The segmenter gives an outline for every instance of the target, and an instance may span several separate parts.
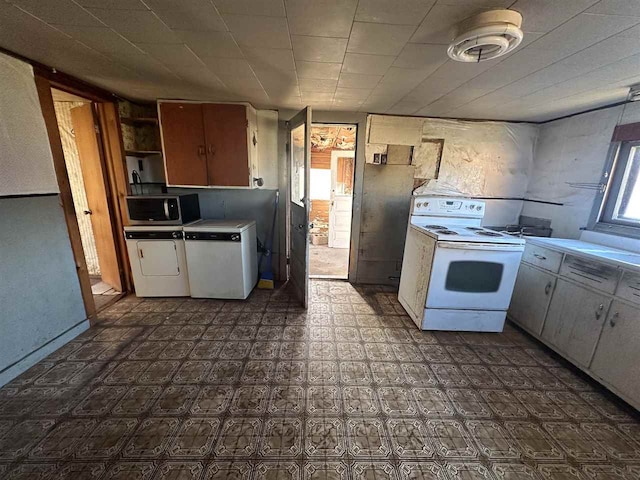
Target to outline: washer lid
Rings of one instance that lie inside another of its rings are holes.
[[[216,232],[239,233],[256,224],[255,220],[246,220],[224,219],[219,220],[201,220],[184,226],[184,231],[209,231]]]

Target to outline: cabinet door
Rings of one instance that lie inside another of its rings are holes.
[[[163,148],[167,180],[168,185],[184,185],[207,186],[207,167],[202,109],[202,105],[193,103],[179,103],[168,102],[160,104],[160,117]]]
[[[223,104],[203,104],[204,123],[207,154],[208,186],[235,186],[246,187],[250,186],[249,172],[248,139],[247,135],[248,125],[246,109],[245,105]]]
[[[536,335],[541,334],[547,310],[555,286],[556,280],[554,276],[523,263],[520,266],[509,310],[509,317],[515,322],[523,327],[527,330]]]
[[[422,327],[430,278],[430,271],[433,263],[434,243],[427,235],[409,226],[407,231],[399,289],[399,300],[418,327]]]
[[[640,404],[640,382],[638,378],[640,374],[640,307],[624,304],[615,300],[612,305],[593,359],[591,369],[594,374],[620,391],[620,393],[632,400],[636,407]]]
[[[571,283],[563,279],[559,279],[552,299],[542,333],[542,337],[557,348],[560,353],[565,355],[583,367],[588,367],[601,331],[611,301],[609,297]]]

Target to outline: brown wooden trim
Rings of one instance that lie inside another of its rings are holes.
[[[126,196],[131,194],[128,178],[124,148],[117,105],[113,102],[97,103],[98,121],[102,139],[102,144],[110,194],[112,220],[124,290],[130,293],[133,289],[131,273],[127,257],[127,250],[126,243],[123,233],[123,228],[128,222],[128,218],[126,202]]]
[[[60,193],[61,204],[64,214],[75,262],[82,295],[87,317],[90,321],[90,324],[94,324],[96,319],[96,309],[92,293],[89,275],[83,249],[78,225],[63,151],[58,126],[51,90],[51,84],[49,80],[39,75],[34,75],[35,82],[51,148],[54,166]]]
[[[614,130],[612,141],[614,142],[629,141],[636,141],[640,140],[640,122],[636,123],[633,123],[621,125],[617,125]]]

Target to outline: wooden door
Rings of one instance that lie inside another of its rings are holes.
[[[203,104],[204,132],[206,142],[208,181],[208,185],[213,186],[246,187],[251,186],[250,179],[247,133],[248,125],[246,106],[233,104]]]
[[[548,307],[553,294],[556,281],[554,276],[537,269],[526,264],[521,264],[519,268],[518,275],[515,285],[509,309],[509,317],[516,323],[528,331],[536,335],[540,335],[542,330]]]
[[[207,186],[207,162],[203,118],[203,109],[201,104],[195,103],[184,103],[164,102],[159,104],[161,131],[167,184],[178,186]]]
[[[542,333],[542,337],[557,348],[560,353],[565,355],[581,366],[588,367],[594,352],[611,301],[609,297],[569,282],[563,279],[559,279],[552,299]]]
[[[640,382],[638,378],[640,374],[640,349],[637,342],[640,337],[640,307],[634,305],[626,304],[617,300],[613,303],[596,350],[591,367],[592,372],[598,377],[615,388],[629,399],[637,407],[640,403]]]
[[[122,291],[122,284],[112,221],[108,203],[106,175],[100,152],[96,129],[96,123],[92,104],[88,103],[70,110],[86,195],[89,209],[85,213],[91,216],[91,221],[101,273],[102,280],[118,291]]]
[[[301,304],[306,308],[308,304],[309,274],[309,240],[308,236],[309,218],[309,185],[311,158],[311,143],[310,139],[311,119],[311,108],[307,107],[290,120],[288,128],[289,136],[289,171],[290,175],[289,206],[289,256],[290,262],[289,279]]]
[[[352,205],[354,159],[351,155],[340,156],[332,155],[331,164],[331,196],[329,216],[329,247],[336,248],[349,248],[351,235]]]

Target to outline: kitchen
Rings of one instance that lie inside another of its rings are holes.
[[[638,361],[639,264],[636,148],[640,138],[636,55],[640,13],[633,3],[589,0],[559,4],[521,0],[509,2],[342,0],[338,2],[189,0],[180,6],[161,1],[53,2],[60,11],[34,2],[14,0],[0,11],[0,114],[6,127],[2,136],[0,298],[5,307],[0,376],[0,474],[9,478],[434,478],[631,479],[640,476]],[[95,122],[96,164],[103,183],[102,207],[74,207],[63,142],[81,142],[75,127],[62,140],[52,88],[87,100]],[[351,219],[341,280],[311,278],[312,235],[332,234],[309,223],[329,216],[335,192],[317,194],[319,180],[335,189],[338,158],[354,158],[347,172]],[[93,297],[79,221],[89,217],[95,234],[111,238],[118,295],[99,308]],[[480,46],[467,44],[465,32],[483,36],[498,23],[503,31]],[[103,209],[109,212],[108,228],[97,228]],[[328,152],[343,143],[343,153]]]

